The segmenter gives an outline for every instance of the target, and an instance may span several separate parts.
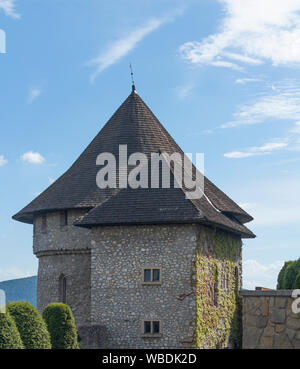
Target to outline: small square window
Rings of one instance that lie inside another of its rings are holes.
[[[150,268],[143,268],[142,281],[143,284],[161,284],[161,269],[156,267],[157,268],[153,268],[149,267]]]
[[[143,325],[142,336],[147,337],[160,337],[161,335],[161,326],[160,321],[156,320],[154,321],[150,320],[148,321],[143,321]]]

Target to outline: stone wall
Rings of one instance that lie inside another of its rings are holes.
[[[101,227],[93,229],[92,253],[91,298],[91,318],[93,324],[98,323],[107,327],[107,348],[179,348],[183,346],[180,342],[189,340],[193,333],[194,327],[190,324],[195,316],[195,299],[178,300],[179,294],[190,292],[190,276],[191,264],[194,257],[196,245],[196,225],[166,226],[153,226]],[[162,285],[142,285],[142,268],[147,266],[162,267]],[[161,320],[162,336],[158,338],[142,338],[142,320]]]
[[[291,307],[294,300],[291,296],[292,291],[277,290],[279,291],[242,291],[241,294],[243,298],[243,348],[248,349],[300,349],[300,314],[293,314]]]
[[[84,345],[88,343],[87,328],[100,326],[106,329],[106,337],[100,344],[108,348],[170,348],[211,347],[204,339],[198,346],[196,337],[199,333],[199,325],[195,325],[198,315],[196,309],[197,300],[195,283],[199,282],[196,276],[201,267],[200,265],[194,275],[196,262],[203,252],[204,259],[210,256],[206,253],[215,247],[214,242],[220,232],[208,227],[196,224],[99,227],[89,230],[73,226],[73,222],[84,214],[85,210],[69,210],[68,215],[68,225],[61,227],[60,212],[47,213],[47,227],[42,227],[43,221],[41,215],[36,217],[34,223],[34,253],[39,259],[37,299],[38,309],[42,312],[47,304],[62,301],[60,277],[66,276],[66,302],[71,308],[74,314],[76,324],[84,327]],[[143,285],[142,280],[143,267],[161,268],[162,278],[162,285]],[[142,320],[159,320],[161,324],[161,335],[157,337],[144,337],[142,333]],[[234,261],[239,271],[238,284],[241,284],[241,260],[239,251]],[[221,287],[227,269],[222,267],[218,273],[218,290]],[[230,248],[226,243],[220,245],[223,251],[220,260],[225,261]],[[233,290],[233,282],[222,293],[223,298],[229,298]],[[208,274],[204,277],[214,284],[215,276]],[[223,232],[226,240],[234,239],[230,234]],[[214,297],[210,297],[210,305],[216,310],[214,303]],[[219,329],[217,324],[212,330],[217,333]],[[209,233],[211,237],[200,237]],[[223,306],[223,313],[228,314]]]
[[[39,262],[37,292],[37,306],[41,313],[49,303],[56,302],[61,302],[59,279],[62,274],[66,277],[66,302],[71,308],[73,312],[76,324],[90,323],[90,292],[91,258],[90,254],[91,236],[90,230],[82,229],[71,224],[86,212],[79,210],[70,210],[68,213],[68,226],[60,227],[60,212],[47,213],[47,225],[45,230],[42,230],[42,216],[36,216],[34,224],[34,240],[33,247],[35,255],[39,258]]]
[[[107,329],[107,348],[188,348],[195,344],[196,297],[192,287],[193,268],[197,251],[199,232],[207,230],[207,227],[196,225],[156,225],[154,226],[130,226],[98,227],[93,230],[91,257],[91,323],[104,325]],[[142,285],[142,267],[162,267],[162,285]],[[162,329],[161,337],[151,338],[142,336],[142,320],[160,320]]]

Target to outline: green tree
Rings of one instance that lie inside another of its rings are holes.
[[[19,332],[24,345],[25,349],[51,349],[51,345],[50,336],[45,323],[42,317],[38,311],[30,303],[26,302],[13,302],[7,304],[7,309],[13,318],[15,322]]]
[[[15,323],[13,319],[8,312],[4,313],[0,313],[0,349],[23,349],[24,347],[19,333]]]
[[[298,270],[298,273],[295,280],[294,284],[293,289],[300,289],[300,270]]]
[[[280,271],[278,275],[277,282],[277,289],[292,289],[299,288],[300,284],[299,277],[298,276],[300,272],[300,257],[298,260],[285,262],[284,265]]]
[[[298,261],[293,261],[293,262],[289,264],[285,271],[284,276],[284,280],[283,285],[284,289],[292,289],[294,288],[294,284],[299,270],[300,270],[300,259],[296,260]]]
[[[280,289],[284,289],[284,280],[285,272],[288,266],[294,262],[292,261],[286,261],[283,266],[278,275],[277,282],[277,289],[282,290]]]
[[[47,306],[43,313],[43,316],[48,328],[51,337],[52,349],[77,349],[79,348],[77,331],[74,320],[73,314],[69,306],[65,304],[61,303],[52,303]]]

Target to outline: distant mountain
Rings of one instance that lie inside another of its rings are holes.
[[[0,282],[0,289],[4,290],[6,294],[6,302],[17,301],[27,301],[36,307],[36,299],[37,277],[35,276],[32,277],[24,278],[11,280]]]

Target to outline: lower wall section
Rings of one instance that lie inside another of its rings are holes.
[[[89,324],[87,325],[77,325],[78,337],[79,342],[81,350],[82,349],[106,349],[107,335],[106,327],[102,326],[98,324]]]
[[[192,225],[170,226],[152,226],[104,227],[93,230],[92,253],[91,257],[92,263],[91,288],[92,293],[91,308],[91,323],[103,325],[107,328],[107,348],[123,348],[130,349],[153,348],[182,348],[191,347],[190,343],[193,338],[195,314],[195,298],[180,299],[180,295],[191,293],[191,268],[195,253],[196,243],[197,227]],[[143,285],[143,268],[161,268],[162,278],[160,285]],[[143,336],[142,325],[143,320],[160,321],[161,331],[159,336],[149,337]]]
[[[65,293],[66,303],[71,307],[75,320],[76,324],[90,323],[90,288],[91,258],[89,250],[85,250],[81,252],[77,251],[70,252],[64,251],[38,253],[39,263],[37,294],[37,304],[38,308],[41,313],[49,303],[58,302],[63,302],[61,294],[60,277],[63,275],[66,279]]]
[[[241,294],[243,297],[243,348],[248,349],[300,349],[300,313],[296,314],[292,312],[292,304],[294,300],[292,297],[292,291],[280,291],[242,291]]]

